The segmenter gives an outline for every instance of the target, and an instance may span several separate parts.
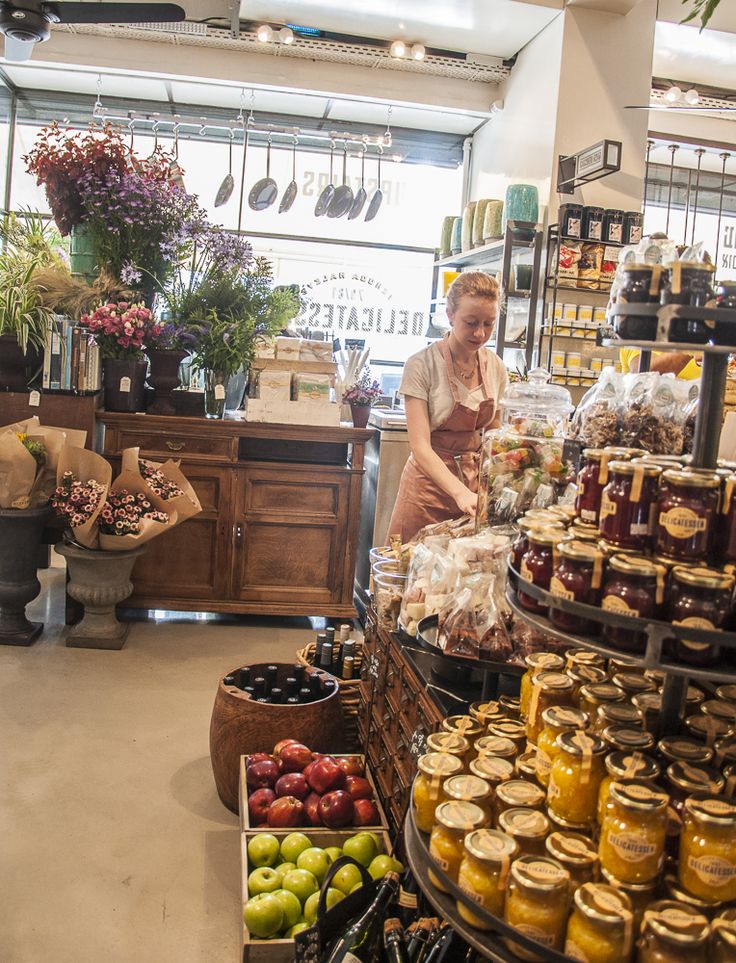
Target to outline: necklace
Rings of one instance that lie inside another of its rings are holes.
[[[478,360],[477,354],[470,370],[463,369],[457,362],[448,343],[448,348],[456,375],[464,382],[469,382],[474,377]]]

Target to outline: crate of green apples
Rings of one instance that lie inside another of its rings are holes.
[[[337,832],[323,829],[291,832],[281,836],[265,831],[242,832],[242,870],[244,963],[291,963],[294,957],[293,936],[316,921],[320,887],[331,863],[341,855],[349,856],[365,867],[372,878],[378,879],[390,871],[403,872],[403,866],[389,854],[390,840],[386,831]],[[358,867],[349,864],[338,870],[326,895],[326,904],[329,909],[363,883]]]

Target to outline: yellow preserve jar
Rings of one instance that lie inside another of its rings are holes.
[[[665,876],[660,887],[663,898],[685,903],[709,919],[719,914],[723,909],[723,903],[719,901],[706,901],[694,896],[685,889],[680,882],[678,876],[669,874]],[[675,862],[675,872],[677,867]]]
[[[712,699],[703,702],[700,706],[700,711],[707,716],[713,716],[724,721],[733,728],[736,727],[736,704],[716,699]]]
[[[517,756],[517,746],[511,739],[500,736],[487,735],[480,738],[474,743],[474,747],[477,757],[488,756],[512,760]]]
[[[646,678],[637,672],[627,672],[615,673],[612,677],[612,683],[624,692],[629,702],[633,696],[646,692],[651,692],[656,691],[656,683]]]
[[[465,769],[470,758],[472,758],[470,742],[464,737],[459,735],[460,734],[441,731],[442,732],[431,733],[426,740],[427,749],[431,752],[439,752],[451,755],[457,758],[462,764]]]
[[[587,716],[579,710],[569,707],[560,707],[554,706],[543,711],[542,718],[543,727],[537,741],[537,765],[536,770],[538,782],[546,788],[549,784],[549,777],[552,764],[558,754],[557,737],[564,732],[586,729],[588,722]]]
[[[487,818],[486,825],[490,825],[492,821],[492,803],[493,791],[491,785],[483,779],[473,774],[462,774],[453,776],[446,780],[443,786],[444,794],[448,800],[466,801],[474,803],[483,810]]]
[[[633,728],[643,728],[644,714],[632,704],[625,702],[609,703],[599,706],[596,717],[592,722],[593,731],[601,732],[612,725],[621,725]]]
[[[525,663],[527,670],[522,677],[520,685],[520,716],[523,721],[527,719],[532,690],[532,681],[537,672],[545,670],[560,671],[564,668],[565,663],[562,657],[553,653],[535,652],[525,657]]]
[[[446,732],[454,733],[463,736],[471,744],[483,734],[483,726],[469,715],[457,715],[444,718],[441,729]]]
[[[624,725],[610,725],[599,734],[610,750],[637,752],[644,752],[654,749],[655,741],[651,733],[641,728],[634,728]]]
[[[542,810],[544,805],[545,793],[540,787],[536,786],[525,780],[517,779],[512,779],[499,785],[496,790],[495,814],[497,826],[500,815],[505,811],[514,808],[524,808]]]
[[[597,881],[599,874],[599,860],[597,851],[591,839],[580,834],[558,830],[550,833],[545,842],[546,853],[564,867],[570,875],[573,890],[586,883]]]
[[[464,852],[458,872],[458,887],[488,912],[498,917],[503,917],[511,863],[518,855],[518,847],[514,840],[502,832],[486,829],[479,829],[468,834],[464,843]],[[458,901],[456,905],[459,915],[472,926],[482,930],[490,930],[488,926],[463,903]]]
[[[565,652],[565,668],[568,670],[573,667],[580,666],[595,667],[605,669],[605,661],[604,656],[596,652],[582,649],[570,649]]]
[[[503,738],[511,740],[515,746],[517,755],[525,751],[526,745],[526,734],[525,725],[520,720],[506,719],[489,725],[488,730],[489,735]]]
[[[529,939],[551,949],[563,951],[570,896],[570,882],[568,873],[554,860],[532,856],[518,858],[512,865],[510,885],[505,907],[504,920]],[[539,955],[507,938],[507,946],[520,960],[537,962]]]
[[[572,665],[566,669],[566,674],[573,680],[572,701],[574,705],[578,704],[580,690],[583,686],[593,684],[600,683],[606,680],[608,676],[604,668],[598,665],[584,665]]]
[[[472,703],[469,707],[469,713],[472,718],[482,726],[485,727],[491,722],[499,720],[507,717],[507,712],[500,706],[499,701],[493,701]]]
[[[449,777],[462,771],[462,763],[456,757],[442,753],[435,752],[422,755],[417,762],[418,773],[413,786],[412,800],[415,820],[418,829],[426,833],[431,832],[435,819],[435,811],[438,805],[446,799],[443,790],[443,782]]]
[[[494,795],[499,784],[514,778],[514,769],[512,763],[505,759],[497,757],[481,755],[470,763],[470,769],[472,774],[485,780],[492,788]]]
[[[605,870],[601,869],[601,878],[607,883],[628,896],[633,910],[634,918],[634,932],[639,934],[644,914],[654,900],[658,887],[658,879],[644,884],[634,884],[624,883],[618,880]]]
[[[595,819],[600,785],[605,775],[604,759],[606,748],[602,740],[597,736],[580,731],[563,733],[557,738],[558,754],[551,768],[547,799],[550,810],[567,821],[579,824],[590,823]]]
[[[672,901],[662,900],[652,904],[645,913],[642,925],[637,963],[692,963],[697,960],[703,960],[710,931],[708,920],[686,904]]]
[[[436,821],[431,833],[429,848],[430,856],[438,866],[453,882],[457,882],[459,868],[464,852],[464,839],[469,832],[484,827],[487,820],[486,814],[474,803],[449,801],[439,804],[435,815]],[[443,884],[434,872],[430,869],[428,874],[433,885],[443,892],[447,892]]]
[[[684,823],[680,837],[679,880],[686,890],[698,898],[710,901],[719,900],[726,903],[736,901],[736,804],[725,799],[706,796],[686,799],[684,806]]]
[[[524,808],[508,809],[499,815],[498,828],[515,840],[519,847],[521,855],[546,856],[545,842],[550,830],[549,820],[543,813],[536,810]]]
[[[535,750],[530,750],[517,757],[515,763],[515,773],[520,778],[530,782],[535,785],[538,785],[536,765],[536,760],[537,754]]]
[[[584,963],[625,963],[630,959],[634,939],[632,906],[626,894],[608,885],[595,883],[586,883],[575,891],[573,912],[568,922],[564,953],[572,959]]]
[[[667,813],[668,797],[647,785],[613,782],[610,789],[610,804],[606,811],[600,833],[599,854],[602,867],[618,880],[625,883],[646,883],[655,879],[663,866],[667,825]]]
[[[555,706],[567,706],[572,707],[573,680],[563,673],[550,671],[541,671],[534,677],[526,725],[526,736],[529,743],[536,746],[538,738],[543,727],[543,714],[546,709]]]
[[[714,753],[713,748],[705,746],[693,739],[677,736],[675,737],[666,737],[660,740],[657,745],[658,752],[667,766],[675,762],[684,762],[694,765],[707,765],[712,761]]]
[[[596,719],[598,708],[602,705],[609,703],[624,702],[626,697],[622,690],[615,686],[610,682],[600,682],[584,685],[579,689],[578,700],[578,707],[587,714],[591,720]]]
[[[598,825],[602,825],[606,810],[609,804],[609,793],[611,784],[616,781],[620,782],[635,781],[651,784],[657,779],[660,773],[660,767],[652,758],[640,752],[616,751],[605,757],[606,774],[600,786],[597,811]]]
[[[712,931],[710,963],[734,963],[736,959],[736,909],[729,909],[718,915],[712,922]]]

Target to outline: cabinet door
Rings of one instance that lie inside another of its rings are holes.
[[[133,574],[134,590],[133,603],[138,604],[148,598],[156,600],[156,607],[178,601],[216,600],[226,597],[228,582],[228,555],[231,527],[228,517],[232,470],[182,463],[182,470],[194,489],[202,505],[202,512],[149,543],[146,553],[136,562]]]
[[[237,472],[236,531],[232,595],[234,599],[279,603],[327,604],[340,601],[343,587],[349,475],[338,471],[328,471],[297,469],[285,465],[277,467],[256,467]]]

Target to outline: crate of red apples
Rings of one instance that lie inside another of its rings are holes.
[[[240,777],[240,816],[242,829],[267,829],[277,833],[281,830],[290,831],[297,827],[324,827],[330,829],[361,827],[384,828],[388,825],[375,791],[375,785],[362,755],[332,755],[317,753],[295,739],[284,739],[275,745],[272,753],[257,753],[241,756]]]

